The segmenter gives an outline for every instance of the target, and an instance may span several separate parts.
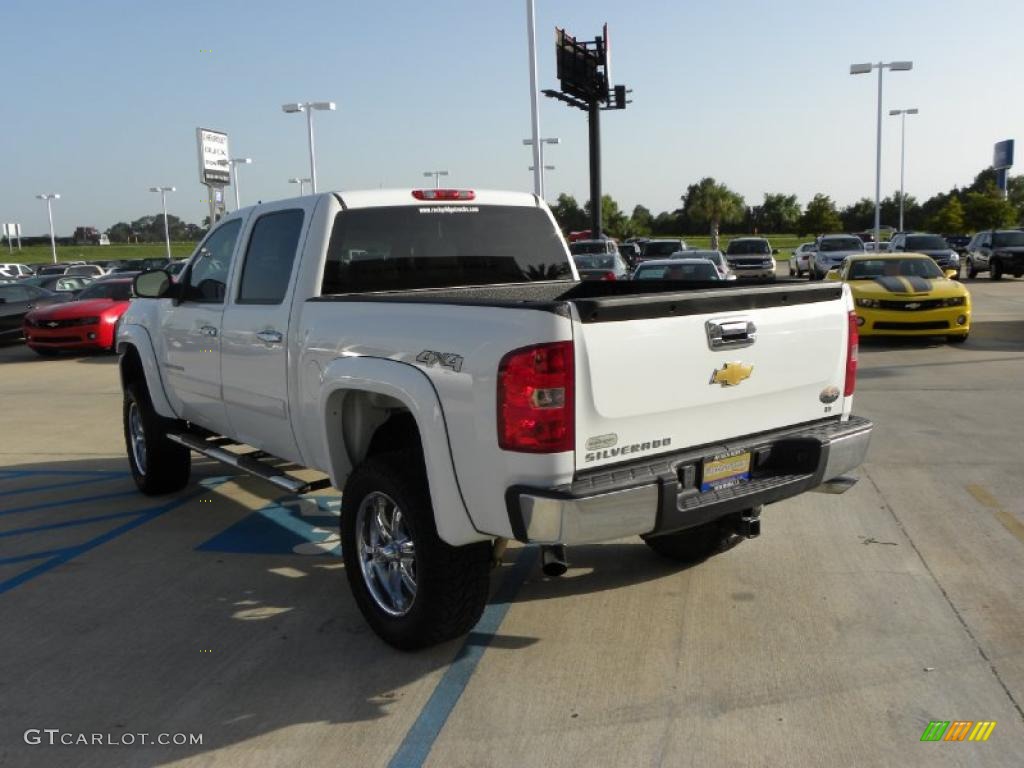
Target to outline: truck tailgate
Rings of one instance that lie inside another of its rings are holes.
[[[841,413],[848,401],[843,400],[850,301],[842,286],[831,284],[812,285],[782,284],[745,291],[734,289],[645,296],[624,296],[572,302],[576,313],[576,466],[579,471],[815,420]]]

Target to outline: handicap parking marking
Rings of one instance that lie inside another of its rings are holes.
[[[27,570],[5,580],[0,580],[0,595],[12,590],[81,555],[121,536],[159,516],[179,507],[197,497],[202,492],[198,490],[159,506],[135,511],[132,519],[83,543],[55,550],[31,553],[0,560],[0,565],[9,563],[24,562],[45,558],[44,561]]]
[[[129,476],[130,473],[126,472],[112,475],[103,474],[103,475],[44,485],[35,485],[19,488],[12,490],[0,490],[0,497],[5,497],[30,493],[39,493],[47,491],[56,490],[67,487],[76,487],[88,484],[107,482]],[[0,477],[0,480],[11,479],[15,478]],[[21,475],[24,477],[29,475]]]
[[[242,519],[197,547],[198,551],[220,552],[238,554],[264,554],[322,556],[341,556],[339,528],[341,497],[317,496],[289,496],[277,500]]]

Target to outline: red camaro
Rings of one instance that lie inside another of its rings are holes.
[[[27,345],[40,355],[51,355],[61,350],[103,349],[113,351],[118,320],[127,309],[132,295],[132,279],[100,280],[84,288],[75,301],[31,310],[24,318],[23,332]]]

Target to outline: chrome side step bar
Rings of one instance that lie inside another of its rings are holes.
[[[237,468],[245,472],[265,480],[290,493],[299,495],[331,486],[329,480],[304,481],[287,474],[275,468],[262,463],[257,459],[269,456],[260,450],[248,455],[231,453],[218,446],[234,443],[226,438],[217,438],[210,441],[194,435],[173,433],[166,435],[168,439],[200,454]]]

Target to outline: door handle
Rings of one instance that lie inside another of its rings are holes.
[[[278,344],[283,341],[283,337],[282,333],[275,330],[271,330],[267,329],[256,333],[256,337],[261,341],[268,344]]]
[[[751,346],[756,342],[757,330],[754,322],[744,319],[733,319],[717,321],[712,320],[706,322],[706,330],[709,346],[712,350],[725,349],[729,350]]]
[[[202,325],[204,326],[200,326],[199,331],[204,335],[214,337],[218,336],[218,331],[216,327],[207,325]]]

